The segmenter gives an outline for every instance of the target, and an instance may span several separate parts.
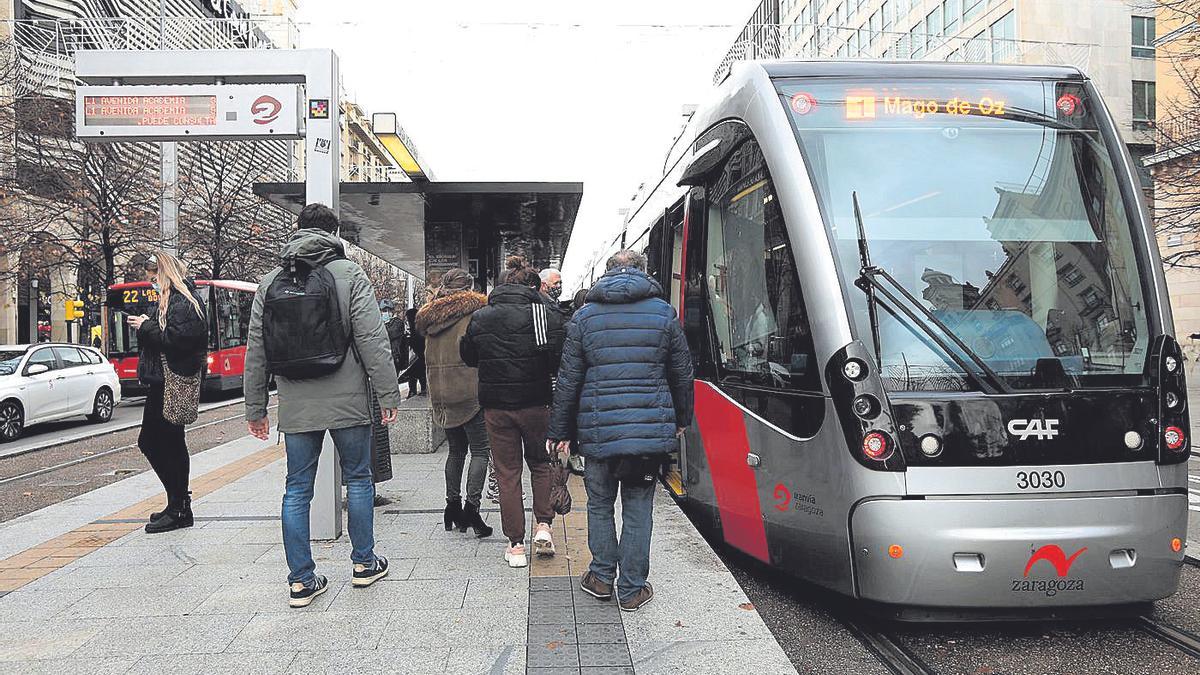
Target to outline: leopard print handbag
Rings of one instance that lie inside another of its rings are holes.
[[[164,381],[163,414],[164,419],[172,424],[183,425],[194,423],[198,417],[199,398],[203,368],[199,369],[196,374],[189,376],[180,375],[169,368],[165,356],[161,356]]]

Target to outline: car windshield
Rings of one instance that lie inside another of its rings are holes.
[[[11,375],[15,373],[21,359],[25,354],[27,350],[0,350],[0,375]]]
[[[1043,370],[1065,374],[1072,386],[1129,386],[1141,383],[1150,338],[1131,221],[1114,168],[1113,154],[1098,128],[1100,103],[1080,81],[923,81],[781,82],[778,90],[791,118],[835,244],[858,335],[871,335],[865,294],[853,285],[861,270],[853,198],[857,192],[872,263],[887,271],[1013,389],[1041,388]],[[890,390],[959,390],[972,388],[972,379],[908,317],[881,301],[878,322],[884,383]]]

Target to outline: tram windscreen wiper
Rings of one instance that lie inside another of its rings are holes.
[[[869,320],[876,354],[882,365],[882,353],[878,319],[876,294],[882,295],[892,307],[906,315],[910,322],[920,327],[928,336],[963,372],[976,381],[986,393],[1012,393],[1010,389],[993,369],[887,271],[871,263],[869,248],[857,192],[852,194],[854,216],[856,221],[861,269],[856,285],[867,294]],[[952,341],[958,352],[944,339],[943,334]],[[889,289],[888,284],[899,293],[899,297]],[[969,358],[970,362],[962,358],[960,352]]]

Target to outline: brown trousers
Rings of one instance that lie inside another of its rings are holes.
[[[533,511],[537,522],[551,524],[555,518],[550,496],[552,481],[550,458],[545,449],[547,428],[549,419],[549,407],[538,406],[517,410],[486,409],[484,413],[499,490],[502,530],[511,543],[523,542],[526,534],[526,521],[523,503],[522,474],[522,456],[530,468],[533,496]]]

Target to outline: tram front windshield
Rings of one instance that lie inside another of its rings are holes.
[[[858,199],[871,262],[889,273],[938,319],[929,323],[918,309],[916,320],[879,298],[877,324],[885,386],[894,391],[970,390],[979,382],[957,365],[976,357],[996,372],[1010,389],[1047,388],[1046,371],[1073,388],[1141,385],[1151,337],[1135,242],[1136,206],[1125,202],[1114,164],[1117,153],[1099,129],[1103,115],[1099,99],[1082,82],[969,80],[811,83],[785,80],[778,83],[834,242],[857,333],[866,345],[873,341],[866,294],[854,284],[860,273],[858,224],[854,214],[854,195]],[[946,349],[960,349],[935,326],[940,322],[974,353],[951,356]]]

